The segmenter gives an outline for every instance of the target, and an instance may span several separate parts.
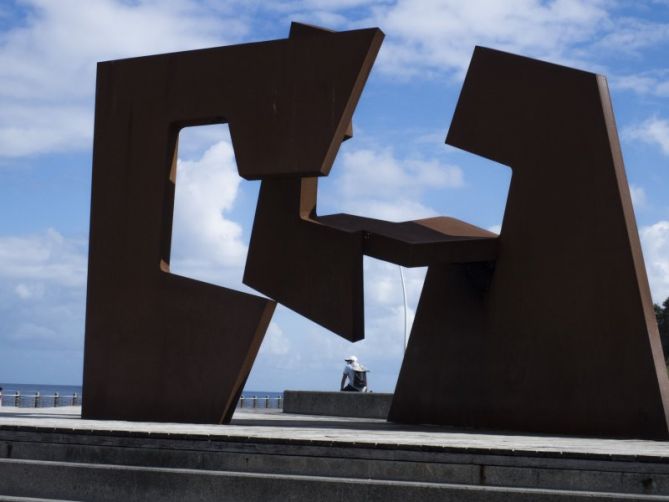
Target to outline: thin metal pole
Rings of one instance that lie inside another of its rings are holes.
[[[408,344],[407,323],[407,311],[408,309],[405,282],[403,271],[403,266],[398,266],[399,268],[402,288],[404,307],[404,350],[405,352]]]

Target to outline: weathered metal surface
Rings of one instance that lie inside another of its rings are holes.
[[[317,217],[316,210],[317,178],[263,180],[260,192],[244,277],[245,283],[313,321],[351,341],[364,339],[364,319],[362,257],[367,255],[408,266],[420,266],[435,263],[495,260],[497,240],[492,233],[452,218],[435,218],[412,222],[394,223],[344,214]]]
[[[351,131],[351,115],[370,65],[368,47],[380,45],[381,31],[372,29],[333,34],[294,25],[295,35],[289,39],[107,62],[98,66],[85,354],[83,416],[89,418],[205,422],[229,421],[276,304],[269,300],[169,274],[169,259],[178,131],[186,126],[228,122],[240,176],[250,179],[275,176],[327,174],[344,135]]]
[[[436,217],[419,220],[402,222],[392,222],[346,214],[337,214],[317,217],[317,222],[346,231],[359,231],[363,233],[363,251],[365,255],[407,267],[417,267],[440,263],[463,263],[495,260],[497,253],[498,238],[496,234],[459,220],[447,217]]]
[[[470,65],[446,143],[512,167],[513,174],[499,242],[499,253],[488,285],[473,281],[464,265],[436,265],[429,268],[390,414],[391,421],[558,433],[658,438],[668,438],[667,406],[668,384],[625,173],[605,78],[594,74],[477,47]]]
[[[417,266],[446,261],[475,261],[495,259],[496,241],[489,232],[451,218],[437,218],[415,222],[393,223],[344,214],[317,216],[317,178],[277,170],[282,179],[264,179],[261,186],[244,276],[244,283],[248,285],[350,341],[364,339],[364,321],[362,255],[366,254],[409,266]],[[348,102],[354,104],[344,117],[349,123],[344,139],[350,138],[353,133],[350,119],[384,36],[378,29],[367,45],[361,45],[355,59],[361,62]],[[293,24],[290,38],[312,40],[332,33],[315,27]],[[334,129],[318,126],[310,132],[310,137],[333,135]],[[341,142],[340,128],[330,140]]]
[[[101,63],[98,72],[84,380],[84,418],[202,422],[228,422],[247,377],[277,301],[353,342],[364,337],[362,258],[364,254],[405,266],[430,266],[389,416],[393,421],[546,432],[668,438],[667,401],[669,389],[605,78],[601,76],[477,47],[446,142],[512,167],[513,176],[500,238],[468,223],[445,217],[397,223],[344,214],[317,215],[317,176],[328,175],[341,142],[352,136],[352,115],[384,35],[378,28],[337,33],[293,23],[289,39]],[[178,132],[184,126],[228,122],[240,176],[262,180],[243,282],[274,299],[270,300],[169,274],[169,262]]]
[[[244,276],[244,283],[350,341],[364,339],[364,319],[362,258],[365,254],[408,266],[421,266],[433,263],[492,260],[496,255],[497,240],[494,234],[452,218],[436,218],[412,222],[394,223],[345,214],[317,216],[317,178],[280,172],[282,179],[264,179],[261,186]],[[383,37],[380,32],[366,48],[368,54],[357,59],[363,62],[349,101],[357,102]],[[325,36],[329,33],[317,28],[294,25],[290,37],[307,38]],[[315,129],[311,135],[328,134],[327,130]]]
[[[261,185],[243,282],[315,322],[351,341],[364,339],[363,285],[362,264],[362,235],[358,232],[345,232],[317,223],[314,218],[316,203],[317,178],[264,180]]]
[[[316,212],[317,178],[279,169],[266,175],[261,185],[244,275],[244,283],[351,341],[364,339],[363,281],[362,272],[362,237],[359,233],[339,231],[317,223],[314,218]],[[336,70],[327,74],[328,79],[354,82],[343,93],[339,84],[331,91],[334,102],[347,104],[335,129],[328,125],[333,119],[327,112],[315,115],[308,132],[302,133],[286,130],[284,141],[292,143],[314,142],[332,145],[324,162],[327,166],[312,174],[328,174],[340,142],[353,136],[351,117],[382,41],[384,33],[378,30],[364,30],[366,35],[353,50],[349,47],[333,51],[319,63],[325,66],[340,59],[349,60],[348,65],[340,64]],[[332,32],[309,26],[294,23],[291,28],[290,39],[311,43],[323,39],[329,48]],[[327,94],[320,93],[317,97],[319,109],[328,103]],[[329,80],[325,80],[319,85],[329,87],[334,86]],[[280,174],[282,179],[266,179]]]

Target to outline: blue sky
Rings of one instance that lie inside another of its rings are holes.
[[[292,19],[338,30],[377,26],[387,35],[354,117],[354,139],[343,144],[330,176],[320,181],[319,213],[347,212],[397,221],[437,215],[455,216],[486,228],[500,228],[511,170],[443,145],[473,46],[482,45],[602,73],[608,78],[654,300],[659,303],[669,296],[669,10],[668,1],[414,0],[410,1],[310,0],[279,1],[111,0],[1,0],[0,13],[0,382],[78,384],[81,380],[95,77],[96,61],[285,37]],[[237,175],[226,126],[185,129],[180,138],[172,272],[239,289],[248,242],[258,184],[241,180]],[[399,267],[369,259],[365,261],[366,339],[354,345],[279,306],[246,387],[269,391],[290,388],[337,389],[345,355],[354,353],[372,370],[370,381],[372,390],[393,391],[403,351],[404,314]],[[405,270],[411,323],[425,270]]]

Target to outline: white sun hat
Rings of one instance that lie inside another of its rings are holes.
[[[369,371],[368,369],[356,361],[355,361],[351,363],[351,367],[354,371],[358,371],[365,372]]]
[[[345,358],[345,361],[350,361],[354,363],[357,363],[358,360],[356,356],[354,355],[352,355]]]

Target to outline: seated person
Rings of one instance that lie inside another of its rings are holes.
[[[366,374],[369,370],[359,363],[356,356],[352,355],[345,359],[346,365],[344,369],[340,386],[340,391],[364,392],[368,392]],[[348,378],[348,384],[344,384]]]

